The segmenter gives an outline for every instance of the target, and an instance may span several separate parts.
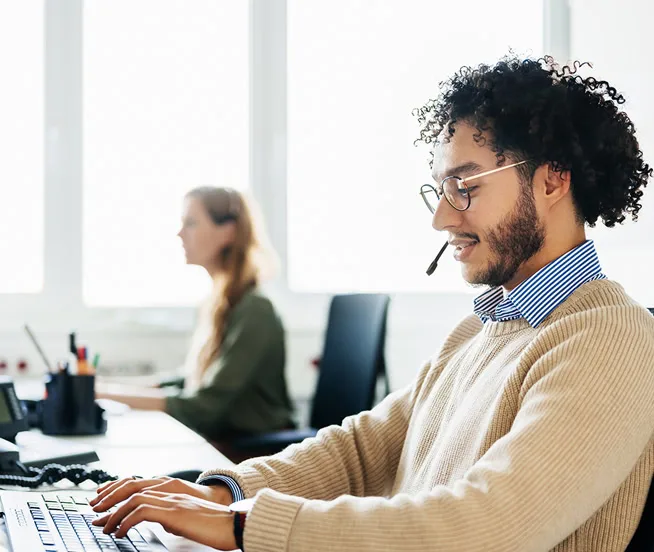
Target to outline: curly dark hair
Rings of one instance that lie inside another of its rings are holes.
[[[436,143],[442,130],[447,127],[444,140],[449,140],[454,133],[456,121],[463,121],[477,128],[475,139],[479,144],[485,141],[483,133],[491,139],[489,145],[496,153],[498,165],[502,165],[507,156],[517,160],[529,160],[520,168],[523,179],[530,183],[537,167],[549,163],[555,171],[571,171],[571,190],[579,221],[594,226],[599,217],[608,228],[624,221],[626,212],[636,221],[641,207],[640,198],[653,170],[643,160],[632,121],[619,107],[626,100],[608,82],[579,76],[576,71],[586,63],[577,62],[559,68],[550,56],[535,60],[507,56],[493,66],[463,67],[449,79],[440,83],[440,96],[414,111],[420,125],[420,138],[415,142]]]

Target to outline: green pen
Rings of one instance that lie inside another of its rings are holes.
[[[99,362],[100,355],[97,352],[94,356],[92,364],[95,370],[96,369],[97,369]]]

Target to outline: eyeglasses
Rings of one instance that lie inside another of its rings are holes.
[[[519,162],[487,171],[465,178],[461,178],[457,176],[448,176],[442,180],[438,189],[429,184],[421,185],[420,194],[430,212],[434,214],[439,200],[444,196],[452,207],[459,211],[464,211],[468,209],[471,201],[469,187],[468,189],[467,182],[527,163],[527,159]]]

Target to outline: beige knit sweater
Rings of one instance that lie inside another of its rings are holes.
[[[628,297],[617,283],[600,279],[581,286],[535,330],[523,320],[481,323],[475,315],[467,318],[452,332],[439,354],[423,368],[413,386],[388,396],[378,407],[318,432],[318,436],[272,457],[247,461],[233,470],[210,470],[202,476],[218,473],[235,477],[247,497],[257,496],[247,520],[244,538],[245,552],[442,551],[562,551],[623,552],[637,526],[654,468],[654,317]]]

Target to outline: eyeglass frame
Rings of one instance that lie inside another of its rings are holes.
[[[440,193],[437,188],[430,184],[424,184],[422,185],[419,193],[431,213],[434,214],[436,210],[431,205],[423,193],[423,189],[426,187],[430,188],[434,193],[439,203],[443,196],[454,209],[461,212],[465,211],[470,207],[471,199],[466,182],[473,180],[496,173],[500,172],[504,170],[518,166],[528,162],[527,159],[519,162],[508,165],[479,173],[466,178],[462,178],[455,175],[448,176],[441,180],[440,185]],[[457,179],[463,186],[467,193],[467,206],[461,209],[455,206],[443,192],[445,184],[445,182],[450,179]]]

